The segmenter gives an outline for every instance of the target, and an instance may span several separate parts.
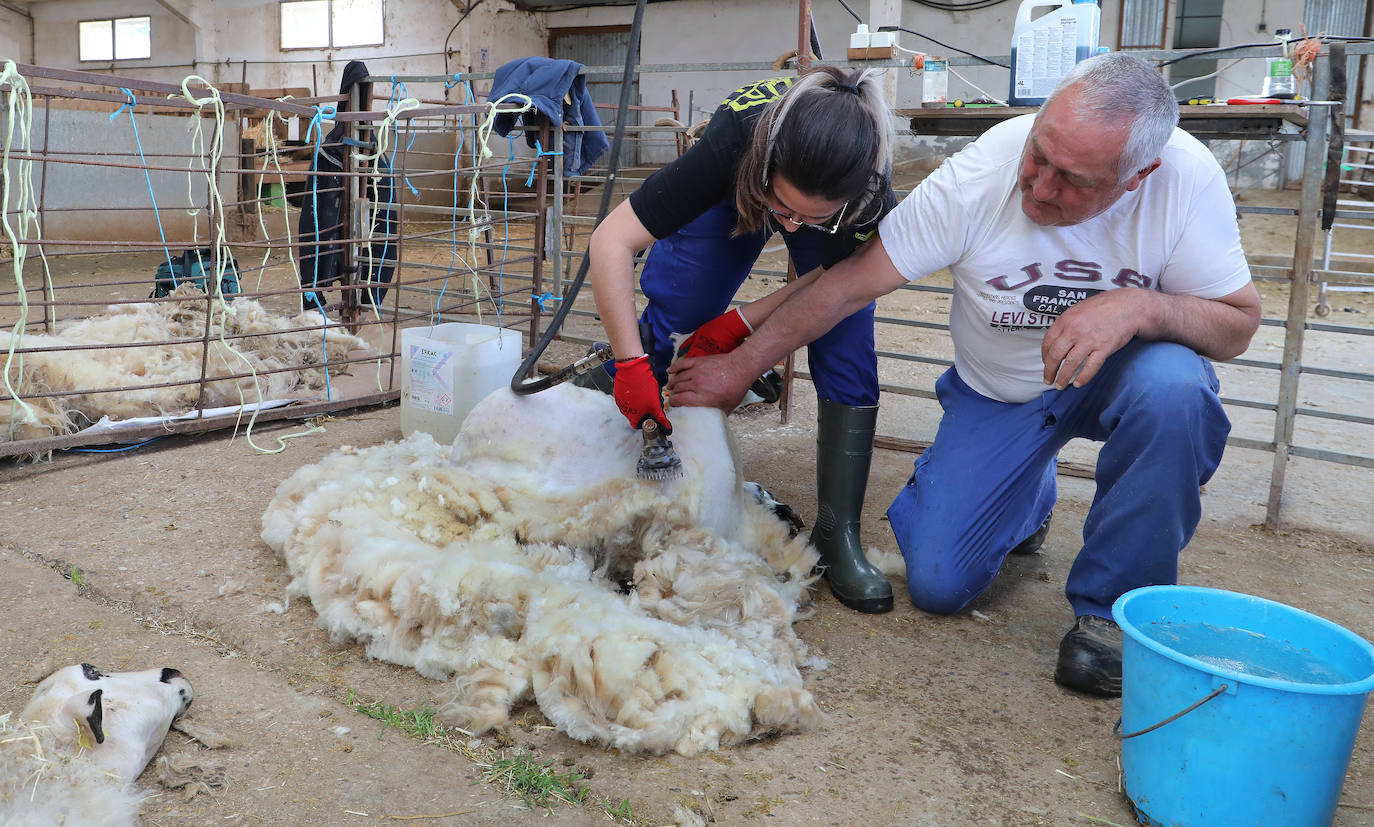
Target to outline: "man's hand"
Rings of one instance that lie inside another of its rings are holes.
[[[669,395],[674,406],[716,407],[727,412],[732,411],[739,405],[749,387],[757,376],[740,369],[741,361],[727,354],[679,360],[669,367]]]
[[[664,434],[671,434],[673,428],[663,409],[661,391],[646,354],[635,358],[616,362],[616,373],[614,385],[614,398],[620,410],[634,428],[639,429],[646,419],[655,419]]]
[[[732,309],[702,325],[682,343],[677,352],[678,359],[730,353],[754,331],[738,308]]]
[[[1082,387],[1092,379],[1107,359],[1140,332],[1142,321],[1152,309],[1152,305],[1160,296],[1152,291],[1134,288],[1124,288],[1103,292],[1083,300],[1064,311],[1048,329],[1042,341],[1042,356],[1044,364],[1044,382],[1062,390],[1069,386]]]

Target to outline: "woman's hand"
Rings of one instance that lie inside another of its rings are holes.
[[[663,409],[661,390],[651,368],[647,354],[635,358],[616,362],[616,373],[614,387],[614,398],[620,410],[634,428],[639,429],[647,418],[655,420],[664,434],[671,434],[672,426]]]

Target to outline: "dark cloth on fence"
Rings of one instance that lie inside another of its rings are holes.
[[[529,56],[509,62],[496,69],[488,101],[496,101],[506,94],[517,93],[529,97],[538,113],[548,118],[554,128],[564,125],[601,127],[601,122],[581,71],[582,65],[573,61]],[[610,146],[603,130],[563,132],[563,171],[568,174],[583,175]],[[515,127],[517,119],[527,127],[539,125],[532,113],[501,113],[493,120],[493,129],[500,136],[508,136]],[[536,146],[538,131],[528,129],[525,134],[527,145]]]

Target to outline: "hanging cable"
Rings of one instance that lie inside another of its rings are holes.
[[[1247,48],[1276,46],[1274,40],[1269,42],[1238,44],[1222,47],[1196,50],[1187,54],[1158,62],[1157,66],[1161,68],[1183,61],[1215,54],[1220,54]]]
[[[641,32],[646,0],[637,0],[627,51],[616,118],[616,128],[610,151],[607,174],[599,210],[593,228],[601,223],[609,211],[618,172],[620,154],[623,144]],[[555,384],[551,375],[525,383],[523,377],[532,370],[538,359],[555,336],[572,307],[575,298],[588,272],[590,264],[590,244],[583,254],[576,277],[568,288],[559,307],[540,340],[512,377],[511,390],[522,395],[542,391]],[[561,192],[554,197],[562,198]]]
[[[917,4],[941,11],[956,12],[976,11],[993,7],[1008,0],[974,0],[968,3],[944,2],[937,0],[914,0]]]
[[[991,65],[999,66],[1003,68],[1010,68],[1009,65],[973,52],[968,51],[936,39],[924,34],[898,26],[879,26],[877,31],[884,32],[898,31],[924,39],[951,50],[977,59]]]

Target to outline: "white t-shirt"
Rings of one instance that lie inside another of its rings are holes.
[[[1080,299],[1110,288],[1138,287],[1215,299],[1242,289],[1252,278],[1241,248],[1234,203],[1220,165],[1201,143],[1177,128],[1161,155],[1162,163],[1135,191],[1126,193],[1108,210],[1082,223],[1066,227],[1038,226],[1023,213],[1017,181],[1020,159],[1034,116],[1026,115],[996,125],[933,172],[879,225],[882,242],[898,272],[913,281],[948,266],[955,280],[950,325],[955,347],[955,364],[962,379],[977,392],[997,400],[1018,403],[1031,400],[1051,387],[1043,383],[1042,337],[1057,315]]]

